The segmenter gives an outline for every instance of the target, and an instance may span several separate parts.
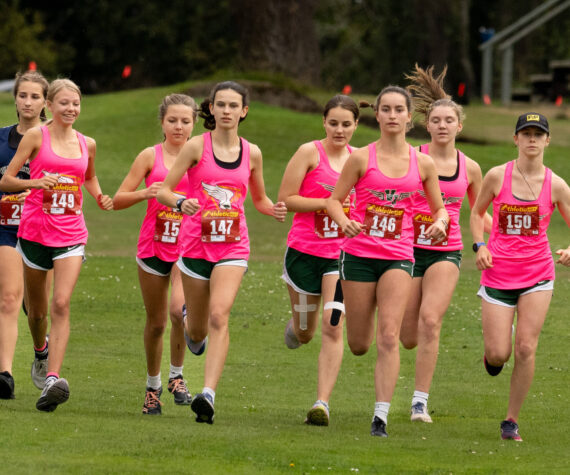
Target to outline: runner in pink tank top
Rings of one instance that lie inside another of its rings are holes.
[[[50,412],[69,399],[69,386],[67,380],[59,377],[69,337],[69,311],[71,295],[77,281],[84,256],[84,246],[87,240],[87,232],[82,211],[82,185],[96,199],[100,209],[109,210],[113,207],[112,199],[101,192],[94,165],[96,147],[94,139],[85,137],[73,129],[73,124],[80,112],[81,96],[79,88],[70,80],[60,79],[51,82],[47,96],[47,105],[54,119],[45,127],[30,129],[24,136],[0,184],[4,191],[32,190],[26,200],[19,230],[18,250],[22,255],[25,265],[25,287],[28,298],[28,319],[36,353],[32,369],[32,380],[43,391],[35,406],[38,410]],[[48,298],[45,291],[48,271],[54,268],[53,298],[50,313],[51,320],[49,354],[48,359],[47,332],[47,316]],[[30,163],[30,179],[20,179],[15,176],[28,159]]]
[[[309,342],[317,330],[322,296],[323,303],[322,318],[322,343],[319,358],[317,400],[307,414],[306,423],[317,425],[329,425],[329,400],[341,366],[343,351],[342,293],[338,279],[338,259],[343,233],[327,213],[326,202],[335,186],[341,170],[352,150],[348,144],[357,126],[359,110],[355,102],[348,96],[336,95],[326,104],[323,115],[326,138],[301,145],[289,162],[284,174],[278,198],[284,201],[288,210],[295,212],[291,229],[289,233],[283,269],[283,278],[287,284],[291,306],[292,316],[285,328],[285,343],[289,348],[294,349]],[[344,212],[349,214],[354,200],[348,199],[344,204]],[[334,307],[336,312],[331,323]]]
[[[551,301],[554,279],[554,264],[546,232],[553,209],[557,207],[570,228],[570,189],[567,183],[544,165],[544,151],[550,141],[548,120],[543,115],[531,112],[519,116],[515,129],[514,142],[518,149],[518,156],[515,160],[491,169],[484,178],[483,185],[471,214],[471,230],[477,250],[477,266],[482,272],[481,286],[478,294],[482,300],[482,322],[484,342],[484,366],[490,375],[497,376],[512,353],[512,332],[515,310],[517,315],[514,347],[515,361],[511,379],[509,401],[506,417],[500,424],[502,438],[521,441],[517,419],[533,379],[535,354],[541,329]],[[493,223],[488,245],[483,242],[483,223],[485,211],[493,202]],[[559,264],[570,266],[570,247],[556,251]]]
[[[482,176],[480,166],[456,148],[455,139],[463,128],[464,110],[448,96],[443,88],[446,69],[435,78],[432,66],[425,70],[416,65],[415,69],[408,77],[411,81],[409,88],[414,94],[416,111],[423,115],[426,128],[431,137],[430,143],[419,147],[420,152],[430,155],[434,161],[439,178],[439,184],[444,204],[449,216],[447,235],[443,241],[438,241],[426,236],[426,231],[433,221],[428,201],[423,190],[412,197],[412,208],[414,239],[414,266],[411,292],[401,326],[400,339],[405,349],[417,348],[415,360],[415,384],[411,402],[411,420],[432,423],[428,408],[429,392],[438,357],[440,332],[444,316],[449,306],[458,280],[463,246],[459,221],[463,198],[467,195],[471,207],[474,203],[481,186]],[[487,219],[489,230],[491,219],[489,215]]]
[[[380,139],[366,147],[353,152],[345,165],[327,206],[328,212],[341,228],[346,237],[341,247],[340,264],[340,275],[345,298],[347,337],[351,351],[357,355],[366,353],[374,339],[376,327],[377,360],[375,374],[376,401],[371,430],[373,436],[387,437],[386,428],[388,413],[399,371],[399,332],[411,285],[411,274],[413,266],[413,237],[411,197],[421,190],[425,192],[434,221],[426,231],[426,237],[441,240],[446,236],[445,231],[449,219],[442,202],[437,173],[433,161],[429,156],[416,152],[406,141],[406,131],[411,122],[412,107],[410,94],[403,88],[389,85],[380,92],[374,106],[381,133]],[[349,218],[344,213],[343,204],[353,187],[356,191],[356,208]],[[378,325],[375,320],[376,310],[378,314]]]
[[[191,407],[196,414],[196,422],[213,423],[215,391],[223,369],[229,346],[228,324],[230,312],[246,269],[249,252],[249,241],[243,207],[243,203],[249,186],[253,203],[257,210],[282,222],[285,218],[287,210],[283,203],[274,204],[266,195],[262,171],[262,156],[258,147],[239,137],[238,132],[239,123],[246,118],[249,109],[247,90],[239,84],[229,81],[217,84],[201,105],[200,116],[205,119],[204,127],[212,131],[193,138],[182,149],[157,195],[157,199],[166,206],[176,208],[186,214],[180,237],[181,253],[178,266],[182,272],[182,279],[188,312],[184,325],[187,347],[197,356],[205,351],[207,335],[209,339],[206,359],[203,391],[194,397]],[[175,187],[186,173],[189,180],[189,198],[176,198]]]
[[[159,114],[164,140],[161,144],[145,148],[137,157],[114,198],[115,209],[124,209],[146,200],[147,208],[139,235],[137,250],[138,275],[146,311],[146,320],[144,332],[144,341],[147,364],[146,392],[142,412],[149,415],[161,413],[160,397],[162,392],[161,367],[163,337],[169,314],[171,323],[170,338],[170,367],[167,390],[173,394],[175,405],[189,405],[192,401],[183,376],[183,370],[185,347],[182,309],[184,301],[180,271],[174,264],[179,258],[179,241],[183,215],[180,211],[163,205],[157,201],[156,194],[179,152],[189,139],[196,121],[197,113],[196,103],[191,97],[181,94],[172,94],[165,97],[159,107]],[[184,176],[176,186],[175,193],[178,200],[188,197],[188,179]],[[144,179],[146,187],[138,190]]]

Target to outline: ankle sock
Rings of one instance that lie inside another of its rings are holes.
[[[155,376],[151,376],[147,374],[147,387],[156,390],[160,389],[162,385],[161,382],[161,375],[159,371],[159,374]]]
[[[374,412],[374,416],[378,417],[382,420],[387,424],[387,418],[390,407],[390,402],[376,402],[375,405]]]
[[[169,379],[172,379],[177,377],[178,376],[182,376],[183,374],[183,366],[178,367],[171,364],[170,366],[169,375]]]
[[[416,390],[415,390],[413,394],[412,402],[412,406],[419,402],[420,402],[427,408],[428,399],[429,397],[429,393],[424,392]]]

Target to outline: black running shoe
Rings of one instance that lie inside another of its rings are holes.
[[[63,378],[50,377],[46,381],[45,385],[42,391],[41,395],[36,404],[36,408],[41,411],[48,412],[54,411],[58,405],[65,403],[69,398],[69,386],[67,380]]]
[[[489,375],[494,376],[498,375],[502,370],[504,366],[505,365],[496,366],[490,365],[487,361],[485,354],[484,356],[484,366]]]
[[[162,402],[160,401],[160,397],[162,393],[162,387],[156,390],[148,387],[146,389],[145,399],[142,411],[143,414],[152,415],[161,415],[161,410]]]
[[[180,405],[190,405],[192,401],[192,397],[181,374],[174,378],[170,378],[167,387],[169,392],[173,394],[175,404]]]
[[[375,436],[384,437],[388,437],[388,435],[386,431],[386,423],[381,419],[377,416],[374,416],[371,427],[371,435]]]
[[[9,372],[5,371],[5,372],[0,373],[0,399],[15,399],[14,392],[14,380]]]
[[[523,439],[522,439],[518,432],[519,427],[515,421],[509,419],[501,422],[500,426],[501,432],[501,438],[504,440],[513,440],[521,443]]]
[[[213,424],[214,416],[214,404],[210,394],[198,393],[192,401],[191,406],[192,411],[196,413],[196,422],[203,423]]]

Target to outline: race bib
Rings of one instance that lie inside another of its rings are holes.
[[[499,208],[499,212],[498,229],[499,233],[507,235],[532,236],[537,236],[539,233],[539,205],[517,205],[501,204]]]
[[[43,190],[43,211],[48,214],[55,215],[76,215],[81,214],[81,193],[79,181],[77,177],[65,175],[60,175],[58,182],[52,189],[47,190]]]
[[[325,209],[319,210],[314,213],[314,230],[318,237],[324,239],[344,238],[345,236],[338,224],[333,220]],[[349,217],[349,207],[342,208],[346,216]]]
[[[182,225],[183,214],[178,212],[173,211],[170,209],[160,210],[156,217],[154,240],[164,243],[173,244],[177,244],[181,223]]]
[[[4,195],[0,201],[0,225],[9,226],[18,226],[20,223],[20,219],[23,207],[23,202],[19,202],[17,195]]]
[[[447,246],[448,242],[446,237],[444,241],[438,241],[433,238],[426,236],[426,232],[428,228],[432,225],[434,221],[431,215],[422,213],[418,213],[413,217],[414,235],[414,244],[428,246],[438,245],[439,246]],[[449,235],[449,224],[446,229],[446,235]]]
[[[202,232],[201,236],[202,242],[233,242],[240,241],[240,221],[239,210],[206,210],[202,211],[201,220],[201,228]]]
[[[364,233],[374,237],[380,237],[386,239],[399,240],[401,236],[402,223],[404,214],[404,209],[394,208],[390,206],[367,204],[364,220]]]

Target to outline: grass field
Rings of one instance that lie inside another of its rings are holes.
[[[389,417],[389,438],[381,440],[368,435],[374,401],[373,374],[375,351],[357,358],[346,349],[340,376],[331,400],[331,424],[327,429],[303,425],[304,415],[315,399],[317,360],[320,338],[293,352],[283,345],[283,328],[290,315],[285,285],[279,277],[288,227],[256,213],[248,202],[252,257],[230,320],[231,345],[226,367],[217,391],[215,425],[196,424],[189,408],[175,406],[165,389],[162,417],[142,417],[145,375],[142,333],[145,317],[134,264],[136,239],[145,206],[113,213],[102,213],[88,197],[85,201],[89,233],[88,256],[72,300],[72,332],[62,373],[70,382],[71,400],[53,413],[40,413],[34,408],[39,392],[30,382],[31,340],[23,314],[14,366],[17,400],[0,402],[0,449],[5,473],[55,472],[65,473],[447,473],[564,473],[570,466],[568,424],[568,308],[570,301],[570,270],[557,268],[556,291],[538,348],[535,379],[520,417],[523,444],[501,442],[498,426],[506,411],[511,362],[497,379],[488,377],[483,369],[479,301],[475,295],[479,277],[471,251],[465,251],[460,281],[443,325],[439,360],[430,395],[431,425],[409,423],[408,411],[414,384],[413,367],[415,352],[402,350],[401,370]],[[98,140],[97,172],[105,192],[113,195],[138,151],[162,138],[156,117],[158,103],[166,93],[182,90],[188,85],[85,97],[77,129]],[[323,136],[320,116],[298,113],[255,102],[239,132],[263,149],[267,192],[274,199],[287,161],[302,142]],[[516,157],[510,138],[516,117],[523,109],[506,110],[474,106],[468,109],[462,149],[486,169]],[[545,162],[568,181],[570,177],[568,156],[569,121],[553,119],[553,137]],[[202,390],[204,358],[187,354],[184,373],[192,393]],[[551,220],[550,239],[553,250],[569,244],[569,230],[558,214]],[[15,118],[11,96],[0,93],[0,124],[11,124]],[[376,130],[359,126],[353,144],[359,147],[377,138]],[[162,374],[168,373],[168,345],[166,340]],[[472,240],[464,233],[466,244]]]

